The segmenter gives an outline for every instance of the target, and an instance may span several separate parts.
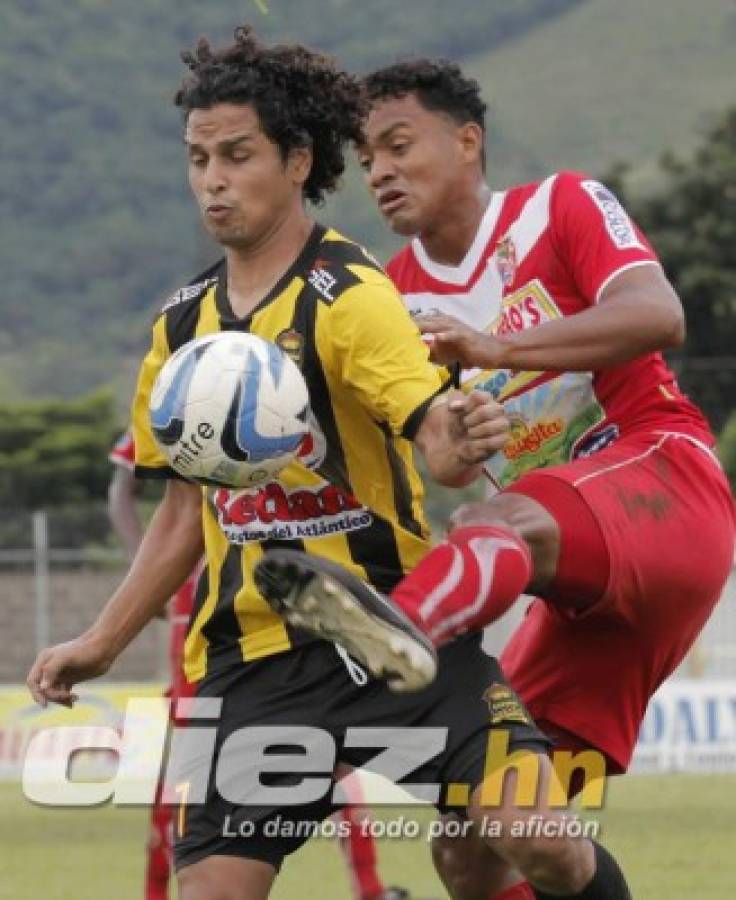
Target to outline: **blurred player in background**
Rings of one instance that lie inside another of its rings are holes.
[[[400,886],[384,887],[378,870],[375,841],[363,824],[366,820],[360,781],[355,778],[345,781],[351,802],[337,814],[347,826],[338,830],[340,847],[348,867],[351,887],[355,900],[411,900],[411,894]],[[108,492],[108,513],[116,533],[132,561],[145,532],[137,510],[137,498],[143,482],[135,477],[135,446],[132,433],[126,430],[116,442],[108,457],[114,466]],[[144,894],[145,900],[166,900],[173,859],[172,805],[163,803],[158,795],[151,816]],[[169,605],[171,684],[165,695],[171,699],[173,715],[178,698],[195,695],[196,686],[186,680],[183,669],[184,643],[194,600],[198,573],[197,568],[177,592]]]
[[[144,531],[137,508],[137,499],[142,483],[135,476],[135,446],[132,433],[127,430],[116,442],[108,457],[114,467],[108,491],[108,514],[116,534],[126,549],[129,559],[133,559],[143,537]],[[183,669],[184,644],[189,619],[193,606],[199,567],[196,567],[180,588],[176,591],[168,605],[169,635],[169,655],[171,683],[165,695],[170,699],[172,717],[175,713],[177,700],[195,695],[195,686],[187,681]],[[145,900],[167,900],[170,874],[172,870],[172,805],[162,803],[159,790],[151,812],[144,890]]]
[[[486,471],[498,490],[487,502],[465,506],[456,512],[448,535],[390,595],[438,646],[469,629],[479,629],[501,617],[520,593],[502,574],[513,558],[527,569],[524,588],[538,596],[501,657],[505,673],[545,732],[569,749],[595,748],[605,754],[610,774],[626,771],[649,698],[685,656],[719,598],[733,559],[733,506],[727,481],[712,451],[714,440],[701,412],[682,394],[658,351],[680,345],[684,338],[684,312],[651,247],[608,188],[587,176],[564,171],[537,183],[492,193],[485,180],[485,107],[476,84],[452,64],[420,59],[386,67],[364,80],[371,106],[360,160],[377,203],[394,232],[414,239],[390,261],[387,269],[430,344],[435,362],[462,365],[465,379],[502,400],[512,431],[507,446],[488,461]],[[439,868],[454,897],[486,900],[494,859],[484,851],[470,868],[466,848],[444,844],[436,848]],[[545,896],[521,884],[497,898]],[[346,619],[342,638],[352,652],[361,643]]]

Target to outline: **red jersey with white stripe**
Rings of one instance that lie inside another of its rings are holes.
[[[502,334],[534,327],[560,317],[574,315],[597,303],[602,292],[616,275],[632,267],[659,264],[656,254],[613,194],[602,184],[579,173],[561,172],[539,182],[493,194],[474,241],[460,266],[445,266],[432,261],[416,238],[392,259],[386,268],[413,316],[436,311],[453,316],[478,329]],[[507,485],[528,470],[565,463],[607,447],[621,435],[638,431],[675,431],[689,435],[711,446],[714,440],[701,412],[679,391],[674,377],[659,353],[650,353],[634,360],[596,372],[520,372],[507,369],[464,373],[464,381],[490,391],[503,403],[513,429],[507,446],[487,462],[488,473],[499,486]]]

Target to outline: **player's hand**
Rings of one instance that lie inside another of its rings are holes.
[[[108,669],[112,661],[102,643],[89,635],[83,635],[73,640],[45,649],[40,652],[27,677],[27,685],[35,701],[45,707],[50,701],[70,708],[79,697],[71,690],[76,683],[103,675]]]
[[[431,360],[438,364],[449,366],[459,362],[462,368],[476,368],[489,369],[502,367],[503,344],[494,335],[476,330],[453,317],[439,314],[417,316],[415,321],[429,347]]]
[[[475,465],[484,461],[504,447],[508,439],[510,427],[502,405],[493,399],[491,395],[484,391],[474,390],[467,395],[458,392],[449,399],[449,407],[451,418],[451,434],[456,444],[456,448],[459,459],[467,465]]]

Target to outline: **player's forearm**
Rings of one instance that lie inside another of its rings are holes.
[[[552,321],[528,330],[498,337],[500,359],[496,361],[494,367],[525,371],[594,371],[619,364],[647,353],[679,345],[682,337],[682,321],[670,308],[663,305],[647,303],[645,299],[633,293],[598,305],[573,316]]]
[[[202,554],[201,501],[198,488],[188,485],[173,484],[168,487],[166,496],[157,509],[141,542],[127,575],[87,634],[104,648],[104,655],[111,660],[115,659],[152,618],[160,614],[171,596],[187,578]]]
[[[460,410],[453,409],[456,403],[478,408],[477,396],[471,399],[453,391],[439,397],[425,418],[415,438],[416,444],[424,457],[430,474],[435,481],[447,487],[464,487],[476,480],[482,473],[482,462],[506,440],[507,424],[500,407],[486,395],[481,395],[485,406],[499,414],[492,423],[479,421],[479,412],[464,421]]]
[[[478,464],[470,464],[466,461],[459,458],[456,450],[448,446],[434,453],[426,455],[427,466],[434,481],[446,487],[462,488],[474,482],[482,473],[482,466]]]

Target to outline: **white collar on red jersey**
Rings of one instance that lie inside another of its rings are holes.
[[[419,238],[412,239],[411,246],[416,259],[421,268],[432,277],[440,281],[451,284],[461,285],[466,283],[474,273],[492,235],[498,220],[505,196],[505,192],[493,192],[474,239],[464,258],[458,266],[450,266],[441,264],[434,261],[428,256]]]

